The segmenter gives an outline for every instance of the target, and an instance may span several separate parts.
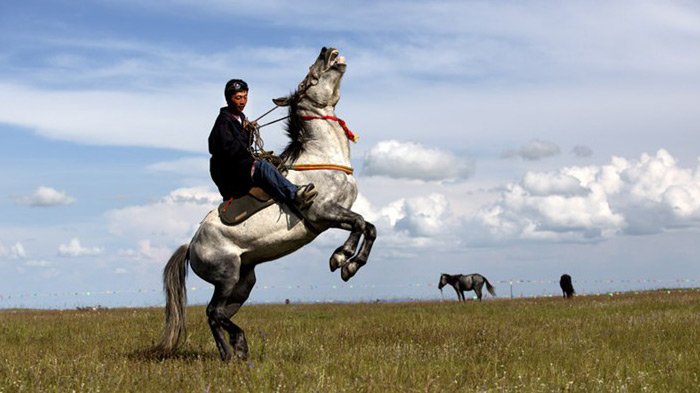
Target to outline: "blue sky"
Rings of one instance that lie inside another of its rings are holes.
[[[323,45],[339,48],[349,63],[337,112],[362,139],[352,149],[361,194],[354,208],[378,225],[379,237],[369,263],[347,285],[327,270],[327,259],[346,234],[331,230],[297,253],[258,268],[258,282],[250,301],[348,301],[411,297],[433,299],[441,297],[435,286],[440,273],[483,273],[506,295],[513,279],[515,295],[556,294],[558,276],[569,272],[580,293],[668,286],[697,286],[700,279],[696,249],[700,219],[700,71],[700,5],[683,1],[465,2],[291,2],[165,1],[147,6],[137,1],[7,1],[0,5],[0,268],[0,307],[74,307],[79,305],[136,306],[161,304],[160,275],[166,259],[178,245],[189,240],[202,217],[216,205],[218,196],[208,176],[206,139],[222,101],[223,84],[232,77],[244,78],[252,87],[248,116],[256,116],[271,108],[270,99],[292,92]],[[266,146],[279,151],[287,141],[281,126],[271,126],[263,131]],[[190,301],[204,303],[212,291],[190,274]]]

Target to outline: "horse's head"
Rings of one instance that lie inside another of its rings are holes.
[[[296,93],[292,96],[279,98],[273,100],[277,105],[282,106],[290,105],[290,100],[294,99],[298,100],[297,104],[301,107],[308,105],[319,108],[335,107],[340,98],[340,82],[346,69],[346,65],[344,57],[340,55],[337,49],[323,47],[315,62],[309,68],[309,72],[299,85]],[[305,103],[306,99],[310,102]]]
[[[340,98],[340,83],[346,69],[345,59],[339,53],[337,49],[323,47],[314,63],[309,67],[309,71],[294,93],[289,96],[273,99],[274,103],[279,106],[289,106],[289,118],[287,122],[287,132],[291,140],[289,144],[281,154],[282,160],[295,161],[304,150],[306,143],[309,139],[309,131],[305,129],[301,114],[321,116],[334,116],[334,108]]]
[[[448,281],[449,275],[442,273],[440,279],[438,286],[438,289],[442,290],[443,287],[448,284]]]

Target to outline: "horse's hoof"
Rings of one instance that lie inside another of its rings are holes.
[[[220,353],[221,359],[224,362],[229,362],[232,358],[232,354],[228,352],[224,353]]]
[[[245,337],[244,333],[241,332],[235,339],[231,340],[231,343],[233,347],[235,355],[240,360],[244,361],[248,359],[248,355],[249,351],[247,341]]]
[[[355,275],[360,266],[357,262],[351,262],[342,267],[341,274],[341,278],[346,282]]]
[[[329,263],[330,268],[331,272],[333,272],[343,265],[346,261],[346,257],[343,254],[335,252],[331,257]]]
[[[235,353],[236,357],[240,360],[242,361],[246,361],[248,358],[248,353],[249,352],[245,351],[236,350]]]

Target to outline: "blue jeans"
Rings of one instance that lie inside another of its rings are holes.
[[[261,188],[277,201],[289,204],[293,204],[297,194],[298,187],[282,176],[274,166],[268,162],[263,160],[256,160],[254,164],[254,168],[252,176],[253,185]]]

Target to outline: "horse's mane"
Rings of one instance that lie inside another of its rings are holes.
[[[298,116],[297,109],[301,96],[298,91],[296,91],[290,95],[289,102],[289,116],[286,122],[286,132],[290,139],[290,141],[286,147],[280,155],[283,161],[288,162],[295,161],[304,150],[304,146],[308,139],[308,137],[305,132],[302,119]]]

